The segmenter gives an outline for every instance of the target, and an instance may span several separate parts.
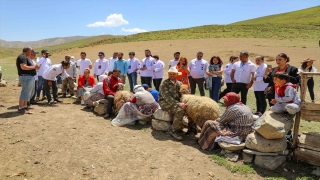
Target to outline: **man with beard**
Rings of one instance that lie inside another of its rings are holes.
[[[119,60],[115,61],[114,65],[114,69],[117,69],[121,71],[120,77],[119,77],[124,85],[126,81],[126,75],[128,70],[127,61],[123,59],[123,54],[122,52],[118,52],[118,59]]]
[[[38,85],[37,90],[36,101],[39,101],[39,99],[41,91],[43,88],[43,83],[44,81],[42,76],[45,70],[46,70],[52,65],[51,60],[47,57],[49,57],[49,51],[47,50],[42,50],[41,52],[42,56],[37,63],[40,67],[40,69],[38,71]],[[42,92],[42,100],[46,99],[45,93],[44,90]]]
[[[179,61],[180,57],[180,52],[175,52],[174,55],[174,59],[172,60],[170,60],[169,65],[169,69],[172,67],[176,67]]]
[[[140,71],[141,83],[142,84],[148,84],[148,86],[152,88],[153,69],[154,61],[156,61],[152,58],[151,54],[151,51],[148,49],[146,49],[145,52],[145,57],[147,57],[142,60]]]

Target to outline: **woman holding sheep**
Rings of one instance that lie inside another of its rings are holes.
[[[219,102],[219,92],[221,87],[221,83],[223,70],[223,63],[219,56],[213,56],[210,60],[209,66],[208,67],[206,73],[208,76],[206,79],[206,88],[209,89],[210,98],[217,102]]]
[[[226,108],[225,112],[216,120],[209,120],[205,122],[202,128],[200,136],[198,140],[199,144],[203,150],[213,150],[215,147],[215,141],[216,137],[220,135],[223,136],[234,137],[238,136],[241,141],[244,141],[247,135],[253,131],[252,127],[253,123],[253,118],[252,113],[249,107],[241,103],[239,95],[233,92],[229,92],[223,97]]]

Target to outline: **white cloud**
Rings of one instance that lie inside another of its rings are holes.
[[[85,25],[88,27],[117,27],[122,25],[129,24],[129,22],[123,19],[122,14],[110,14],[106,19],[106,21],[104,22],[96,22],[91,24]]]
[[[147,32],[149,31],[137,28],[128,29],[122,28],[121,30],[125,32],[134,33],[138,33]]]

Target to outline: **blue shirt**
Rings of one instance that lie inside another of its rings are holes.
[[[120,76],[121,74],[122,76],[126,74],[128,70],[127,61],[123,59],[121,60],[116,60],[114,63],[114,69],[119,69],[121,72]]]
[[[153,89],[151,90],[150,91],[151,95],[152,95],[157,103],[158,103],[158,99],[159,93],[157,90]]]

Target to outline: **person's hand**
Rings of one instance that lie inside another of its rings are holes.
[[[231,82],[236,83],[236,80],[234,79],[231,80],[233,81]]]
[[[36,63],[35,68],[37,71],[40,67],[40,65],[38,64],[37,65]]]
[[[256,77],[253,77],[252,80],[255,81],[256,81]]]
[[[94,76],[95,79],[97,77],[95,73]]]
[[[246,88],[248,89],[252,87],[253,83],[249,82],[251,83],[247,84]]]
[[[273,99],[269,102],[272,104],[276,104],[277,103],[276,99]]]
[[[52,81],[48,81],[48,86],[52,87]]]
[[[183,109],[186,109],[187,108],[187,104],[183,103],[180,103],[177,105]]]
[[[271,71],[272,73],[272,68],[266,68],[264,75],[268,75]]]

